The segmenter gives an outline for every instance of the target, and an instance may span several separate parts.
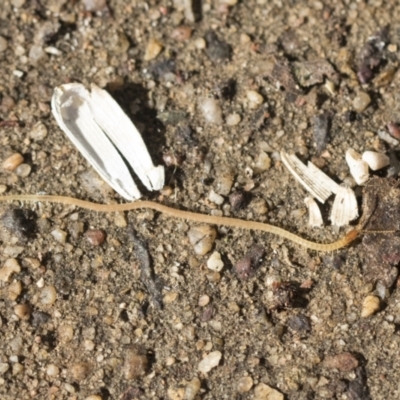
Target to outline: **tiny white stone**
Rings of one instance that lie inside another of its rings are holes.
[[[349,167],[351,175],[352,175],[358,185],[362,185],[369,179],[369,175],[368,164],[364,161],[362,159],[361,155],[351,148],[346,151],[346,161]]]
[[[224,266],[224,264],[222,260],[221,259],[221,255],[220,253],[215,251],[212,254],[209,258],[207,262],[207,267],[210,269],[218,272],[222,270]]]
[[[199,363],[198,368],[199,371],[205,374],[207,373],[217,366],[218,366],[222,356],[222,353],[219,351],[214,351],[210,353]]]
[[[209,200],[214,203],[218,205],[219,205],[223,204],[224,200],[224,198],[220,195],[214,192],[214,190],[211,190],[209,196]]]
[[[63,244],[66,242],[67,233],[64,231],[58,228],[55,228],[51,233],[54,239]]]
[[[248,90],[246,94],[249,101],[249,104],[250,108],[255,108],[262,104],[264,101],[264,100],[261,94],[260,94],[256,91],[252,90]]]
[[[226,118],[226,122],[228,126],[235,126],[239,124],[241,120],[241,116],[239,114],[235,113],[231,114],[229,114]]]
[[[371,151],[365,151],[362,156],[362,160],[366,162],[371,170],[375,171],[385,167],[389,165],[390,164],[390,160],[388,156],[382,153],[375,152]]]
[[[221,108],[219,104],[215,99],[209,98],[202,98],[199,102],[199,107],[202,112],[205,119],[207,123],[216,124],[222,124],[223,122],[222,116],[222,112]]]

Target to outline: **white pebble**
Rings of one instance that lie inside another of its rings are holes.
[[[221,108],[219,104],[215,99],[209,98],[202,98],[199,102],[199,107],[202,112],[205,119],[207,123],[216,124],[221,124],[223,123],[222,112]]]
[[[41,290],[40,297],[41,303],[45,305],[53,305],[57,298],[57,294],[56,290],[54,286],[46,286]]]
[[[201,383],[199,379],[198,378],[194,378],[188,383],[185,389],[185,395],[184,399],[187,400],[194,400],[196,397],[201,387]]]
[[[215,271],[219,272],[220,271],[223,269],[224,265],[223,261],[221,259],[221,255],[220,253],[215,251],[212,254],[209,258],[207,262],[207,267],[212,270]]]
[[[196,40],[195,38],[194,44],[197,49],[202,50],[206,48],[206,42],[204,38],[197,38]]]
[[[252,90],[248,90],[246,94],[249,101],[249,107],[251,108],[255,108],[262,104],[264,101],[264,100],[261,94],[260,94],[256,91]]]
[[[51,233],[51,234],[55,240],[63,244],[66,242],[67,232],[64,231],[58,228],[55,228]]]
[[[215,351],[210,353],[199,363],[198,368],[199,371],[205,374],[207,373],[217,366],[218,366],[222,356],[222,353],[219,351]]]
[[[361,155],[352,149],[348,149],[346,153],[346,161],[349,167],[351,175],[352,175],[358,185],[362,185],[369,179],[369,175],[368,164],[362,160]]]
[[[265,152],[261,152],[257,158],[257,159],[254,166],[254,172],[256,175],[261,173],[265,171],[270,169],[271,165],[271,160],[267,153]]]
[[[201,307],[203,307],[209,304],[210,300],[210,297],[207,295],[203,295],[199,297],[198,305]]]
[[[235,126],[239,124],[241,120],[241,116],[239,114],[235,113],[231,114],[229,114],[226,118],[226,122],[228,126]]]
[[[36,140],[43,140],[47,135],[48,131],[46,126],[40,121],[33,126],[33,127],[29,134],[31,139]]]
[[[27,164],[23,163],[24,164],[19,165],[15,170],[16,175],[23,178],[29,176],[29,175],[31,171],[31,166]]]
[[[218,205],[220,205],[224,202],[224,198],[220,195],[214,192],[214,190],[211,190],[209,196],[209,200],[214,203]]]
[[[216,230],[212,227],[208,225],[199,225],[201,226],[196,226],[192,228],[188,231],[188,235],[189,241],[194,248],[195,253],[199,255],[205,255],[210,251],[214,244],[217,235]]]
[[[46,374],[51,377],[53,377],[58,376],[60,371],[58,367],[57,366],[53,364],[49,364],[46,369]]]
[[[366,162],[371,170],[375,171],[385,167],[389,165],[390,164],[390,160],[388,156],[382,153],[375,152],[371,151],[365,151],[362,156],[362,160]]]

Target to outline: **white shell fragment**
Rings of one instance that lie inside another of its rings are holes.
[[[362,185],[369,180],[369,173],[368,164],[362,159],[361,155],[351,148],[346,151],[346,161],[349,167],[351,175],[352,175],[358,185]]]
[[[309,225],[313,227],[320,227],[323,225],[323,221],[322,217],[321,212],[317,203],[312,197],[306,197],[304,201],[307,207],[308,207],[309,215]]]
[[[313,164],[308,161],[308,166],[304,165],[294,154],[290,155],[282,151],[280,154],[284,164],[300,184],[314,197],[323,203],[329,198],[331,194],[338,192],[339,185],[330,178]]]
[[[131,121],[108,93],[93,84],[91,93],[80,83],[70,83],[55,88],[52,99],[52,112],[59,126],[82,154],[105,181],[124,198],[128,200],[139,199],[141,195],[126,165],[117,149],[122,153],[137,175],[149,190],[160,190],[164,184],[164,170],[163,166],[155,167],[152,162],[150,156],[141,136]]]
[[[388,156],[382,153],[375,152],[371,151],[367,151],[362,154],[362,160],[366,162],[371,170],[376,171],[390,165],[390,160]]]
[[[334,202],[332,208],[330,217],[332,224],[339,227],[348,225],[350,221],[355,220],[358,216],[358,206],[355,194],[353,190],[349,188],[343,186],[339,186],[339,189],[335,197]]]

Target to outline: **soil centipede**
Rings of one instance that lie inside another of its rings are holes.
[[[0,196],[0,202],[18,201],[59,203],[66,205],[71,205],[98,212],[116,212],[134,210],[148,208],[162,213],[167,216],[201,223],[207,223],[215,225],[221,225],[250,230],[257,230],[266,232],[281,237],[306,248],[313,250],[324,252],[330,252],[345,247],[357,238],[359,231],[355,229],[350,231],[342,238],[332,243],[326,244],[318,243],[310,241],[283,229],[269,224],[253,221],[249,221],[228,217],[213,216],[175,209],[152,201],[138,201],[122,204],[100,204],[92,202],[64,196],[42,195],[10,195],[8,196]]]

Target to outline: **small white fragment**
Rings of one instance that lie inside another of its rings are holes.
[[[313,227],[319,227],[323,226],[323,221],[322,217],[321,212],[316,201],[311,197],[307,197],[304,201],[308,208],[309,214],[309,225]]]
[[[44,51],[49,54],[57,56],[61,55],[63,53],[60,50],[53,46],[49,46],[45,48]]]
[[[117,149],[123,154],[145,186],[150,190],[160,190],[164,184],[164,170],[162,166],[154,167],[147,149],[140,134],[130,120],[110,95],[105,91],[92,84],[91,95],[82,84],[72,83],[55,88],[52,100],[52,112],[59,126],[82,154],[105,181],[122,196],[128,200],[139,199],[141,195],[132,178],[129,171]]]
[[[221,258],[221,253],[214,251],[207,261],[207,267],[211,270],[217,271],[218,272],[222,270],[224,266],[224,264]]]
[[[215,192],[213,191],[215,190],[211,190],[209,196],[209,200],[214,203],[218,205],[222,205],[224,201],[224,198],[220,195]]]
[[[199,363],[198,368],[199,371],[205,374],[209,372],[210,371],[218,365],[223,354],[219,351],[214,351],[210,353]]]
[[[203,98],[199,100],[199,107],[202,112],[205,119],[207,123],[215,124],[219,125],[223,123],[222,112],[222,110],[217,100],[210,98]]]
[[[64,231],[58,228],[55,228],[51,233],[51,234],[55,240],[63,244],[66,242],[67,232]]]
[[[13,75],[17,77],[18,78],[22,78],[24,74],[24,72],[20,70],[17,70],[17,69],[13,71]]]
[[[390,165],[390,161],[389,157],[385,154],[371,151],[367,151],[362,154],[362,160],[366,162],[371,170],[376,171],[389,165]]]
[[[393,146],[398,146],[400,142],[400,141],[394,138],[387,132],[383,130],[379,130],[378,133],[379,138],[380,138],[384,141]]]
[[[361,155],[351,148],[346,151],[346,161],[349,167],[351,175],[352,175],[358,185],[362,185],[369,180],[369,175],[368,164],[362,160]]]
[[[354,191],[350,188],[339,186],[339,189],[334,200],[332,208],[330,217],[332,224],[339,227],[348,225],[350,221],[355,220],[358,216],[358,206],[356,198]]]
[[[309,161],[308,166],[304,165],[295,155],[289,155],[282,151],[280,154],[282,161],[287,168],[298,182],[315,198],[324,203],[330,196],[332,194],[337,192],[339,185],[330,178]]]

